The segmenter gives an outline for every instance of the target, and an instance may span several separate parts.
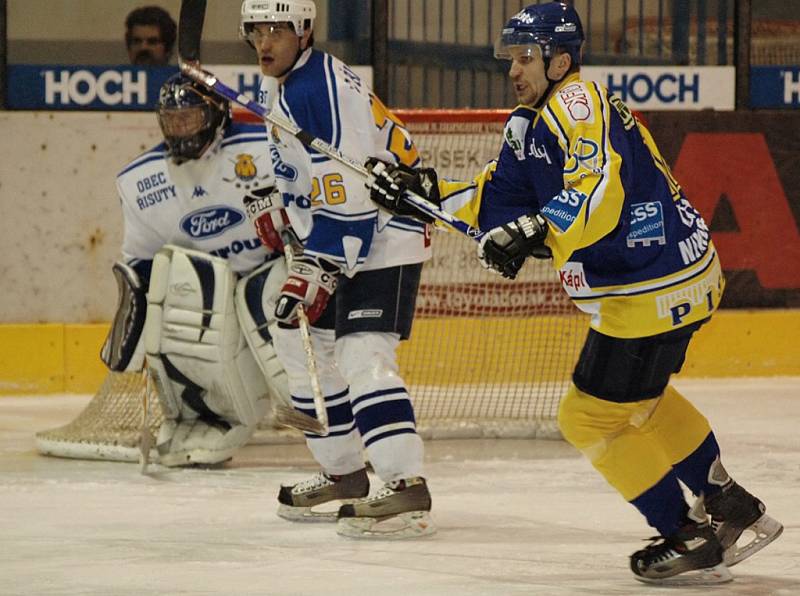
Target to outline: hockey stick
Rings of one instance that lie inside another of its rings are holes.
[[[204,22],[206,7],[206,0],[182,0],[179,17],[178,45],[179,57],[179,61],[183,70],[183,62],[188,62],[199,63],[199,58],[200,43]]]
[[[262,106],[220,82],[214,75],[201,69],[199,65],[199,52],[206,4],[206,0],[182,0],[179,24],[179,60],[181,71],[185,74],[219,95],[238,104],[259,117],[298,139],[304,145],[348,167],[366,179],[370,175],[367,169],[359,162],[343,154],[336,148],[282,118],[273,115]],[[485,233],[443,210],[413,192],[406,191],[405,198],[416,207],[437,221],[444,223],[477,242]]]
[[[322,436],[327,436],[329,432],[328,417],[323,393],[320,385],[314,349],[310,332],[310,324],[304,307],[302,303],[297,306],[298,323],[306,359],[306,366],[312,389],[312,394],[315,411],[317,418],[315,419],[294,410],[292,412],[313,420],[318,428],[310,429],[311,431]],[[291,242],[286,238],[284,242],[284,252],[288,266],[290,267],[295,257]],[[276,418],[280,417],[276,413]]]
[[[141,393],[143,413],[141,427],[139,448],[140,452],[139,462],[141,475],[147,475],[150,458],[150,451],[154,442],[154,438],[150,426],[153,393],[150,374],[146,365],[142,371],[144,383]]]

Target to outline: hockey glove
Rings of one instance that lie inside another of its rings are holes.
[[[481,240],[478,249],[478,257],[484,267],[498,272],[508,279],[515,279],[525,260],[529,256],[542,259],[552,258],[552,252],[544,243],[548,230],[547,223],[540,214],[531,214],[522,216],[513,221],[491,229]]]
[[[278,321],[293,326],[298,326],[297,310],[299,303],[304,305],[309,323],[313,323],[320,317],[337,285],[337,276],[340,270],[336,265],[323,259],[305,256],[298,256],[289,267],[287,279],[282,287],[275,308],[275,316]]]
[[[282,234],[293,234],[280,191],[275,187],[268,187],[255,190],[251,194],[244,197],[244,205],[249,220],[254,226],[258,236],[264,246],[271,252],[284,253]]]
[[[412,192],[432,203],[439,206],[440,200],[437,175],[434,169],[430,168],[413,169],[403,164],[396,164],[379,160],[375,158],[369,158],[365,165],[370,174],[365,183],[366,187],[370,189],[370,198],[381,207],[393,214],[398,216],[411,217],[426,223],[433,223],[434,219],[405,199],[404,195],[407,190]]]

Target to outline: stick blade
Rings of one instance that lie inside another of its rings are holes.
[[[200,46],[206,8],[206,0],[182,0],[179,18],[179,30],[178,43],[179,55],[182,61],[193,62],[199,62],[200,52]]]
[[[327,436],[329,432],[327,426],[320,423],[317,419],[302,413],[287,406],[277,406],[275,409],[275,421],[279,424],[297,429],[302,431],[316,434],[322,436]]]

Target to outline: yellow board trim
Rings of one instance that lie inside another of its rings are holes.
[[[60,393],[93,393],[107,374],[99,357],[99,352],[108,329],[108,324],[16,324],[0,326],[0,395]],[[792,376],[800,376],[800,309],[722,310],[698,332],[691,345],[681,377]],[[530,378],[530,372],[496,362],[498,356],[492,347],[505,341],[512,326],[518,334],[520,325],[535,347],[540,337],[543,342],[549,333],[541,330],[559,328],[559,320],[553,316],[529,319],[470,319],[462,318],[418,319],[414,324],[413,339],[436,348],[421,361],[418,356],[412,359],[407,344],[400,347],[400,363],[409,384],[474,383],[480,375],[484,383],[508,383]],[[436,364],[436,353],[457,351],[467,338],[477,335],[484,339],[446,371]],[[557,365],[571,367],[575,354],[559,354],[555,356]],[[510,378],[517,369],[520,373],[520,379]]]

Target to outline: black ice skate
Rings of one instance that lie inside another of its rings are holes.
[[[282,485],[279,492],[278,499],[280,504],[277,512],[280,517],[292,521],[324,521],[331,522],[336,521],[338,510],[341,504],[365,497],[369,491],[369,481],[365,468],[349,474],[339,476],[326,474],[321,472],[307,480],[291,486]]]
[[[724,561],[727,566],[733,566],[757,552],[779,537],[783,530],[783,525],[766,514],[764,504],[732,480],[718,493],[707,499],[706,510],[711,516],[711,525],[724,550]],[[738,541],[744,535],[747,540],[740,545]]]
[[[668,585],[702,585],[729,582],[733,578],[723,561],[723,548],[712,528],[705,519],[705,515],[692,511],[686,524],[673,535],[655,537],[650,545],[630,556],[630,566],[637,580],[648,583]]]
[[[397,539],[417,537],[433,534],[436,529],[430,516],[431,498],[425,479],[420,476],[388,482],[374,496],[344,505],[339,509],[337,534],[353,538],[376,538]]]

